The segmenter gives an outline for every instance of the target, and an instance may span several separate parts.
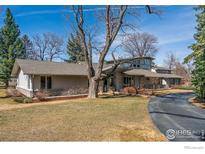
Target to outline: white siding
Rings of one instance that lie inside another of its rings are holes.
[[[32,95],[32,85],[31,76],[24,74],[22,70],[20,70],[18,75],[17,78],[17,89],[22,93],[27,96],[31,97]]]
[[[29,76],[24,74],[22,70],[21,69],[18,75],[17,82],[17,87],[23,88],[24,89],[28,89],[29,91],[28,84],[29,80]]]

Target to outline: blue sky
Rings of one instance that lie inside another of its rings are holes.
[[[136,8],[139,10],[140,15],[138,19],[128,18],[127,21],[130,22],[138,27],[137,31],[142,32],[146,32],[150,33],[154,35],[158,38],[158,45],[159,51],[156,57],[156,63],[163,66],[163,61],[166,57],[169,52],[173,52],[179,59],[179,60],[183,60],[184,57],[192,51],[187,47],[194,42],[193,35],[195,32],[196,20],[195,16],[196,12],[193,10],[194,6],[156,6],[163,13],[159,16],[155,15],[150,15],[146,14],[143,7],[140,6]],[[70,25],[68,21],[65,16],[68,15],[72,16],[70,9],[64,6],[3,6],[3,11],[0,15],[0,27],[2,27],[5,14],[4,13],[6,7],[10,8],[15,18],[16,23],[19,25],[22,35],[26,34],[32,37],[34,35],[38,33],[40,34],[46,32],[53,32],[61,36],[66,42],[69,35],[72,30]],[[102,30],[99,26],[99,24],[102,28],[102,23],[100,24],[96,21],[94,14],[96,10],[101,11],[102,6],[86,6],[86,11],[85,15],[88,22],[86,23],[88,27],[92,28],[91,24],[92,25],[98,25],[98,38],[102,38],[103,34],[103,27]],[[124,55],[123,51],[120,51],[120,55]],[[107,55],[107,59],[109,59],[111,55]]]

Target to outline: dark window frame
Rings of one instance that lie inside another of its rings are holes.
[[[131,86],[132,84],[133,78],[128,76],[125,76],[123,79],[123,83],[125,87]]]
[[[47,83],[47,89],[52,89],[52,77],[51,76],[47,76],[46,85]]]
[[[40,76],[40,88],[42,89],[46,89],[46,76]]]

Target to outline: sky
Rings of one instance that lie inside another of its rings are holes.
[[[126,22],[132,23],[138,28],[134,31],[141,32],[147,32],[154,35],[158,38],[158,46],[159,50],[155,58],[156,58],[155,63],[162,66],[164,64],[164,60],[170,52],[173,52],[181,62],[185,56],[192,52],[188,47],[194,42],[193,36],[195,32],[196,20],[195,16],[196,12],[193,8],[196,6],[155,6],[155,9],[160,10],[161,12],[160,16],[153,14],[151,15],[146,13],[144,6],[132,6],[132,9],[138,10],[139,14],[139,18],[127,17]],[[72,13],[70,7],[62,6],[3,6],[0,15],[0,27],[2,27],[4,23],[5,14],[5,10],[7,7],[11,9],[16,22],[19,26],[22,35],[26,34],[31,37],[37,34],[41,34],[46,32],[50,32],[58,34],[66,42],[69,36],[72,31],[71,25],[69,21],[73,20]],[[85,6],[85,13],[86,25],[89,29],[93,30],[94,24],[97,29],[95,29],[97,35],[96,38],[103,41],[104,35],[104,25],[96,20],[96,15],[93,15],[97,12],[103,11],[103,6]],[[127,55],[123,51],[119,49],[118,54],[121,56]],[[107,60],[111,59],[111,55],[108,53]],[[120,42],[116,41],[113,46]],[[66,19],[69,15],[70,20]],[[98,58],[94,56],[95,60]]]

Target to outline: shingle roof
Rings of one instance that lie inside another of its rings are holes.
[[[13,69],[11,74],[14,76],[16,75],[19,68],[20,67],[25,74],[42,75],[77,75],[86,76],[87,74],[87,65],[86,67],[85,63],[76,63],[58,62],[40,61],[30,60],[16,59]],[[104,68],[109,66],[105,64]],[[98,66],[96,65],[98,64],[94,64],[94,67]]]
[[[173,74],[165,74],[152,72],[148,70],[140,69],[133,69],[131,70],[125,71],[124,73],[128,75],[133,75],[140,76],[151,77],[166,78],[181,78],[183,77]]]
[[[156,66],[155,69],[158,70],[171,70],[173,69],[165,68],[167,67]]]

